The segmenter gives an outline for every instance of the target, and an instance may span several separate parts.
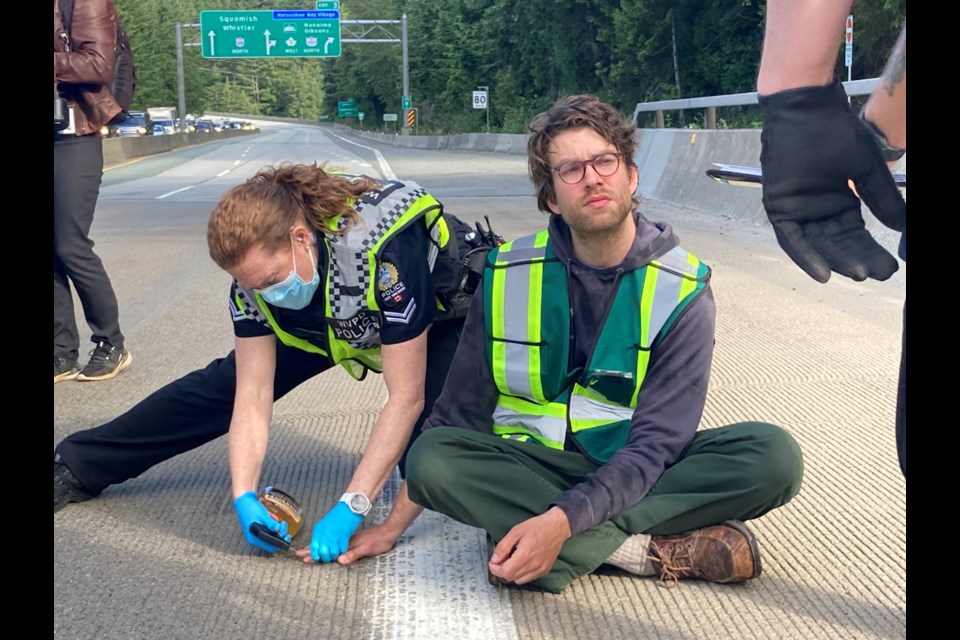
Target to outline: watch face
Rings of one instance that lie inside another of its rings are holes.
[[[370,505],[368,498],[362,494],[355,494],[351,497],[349,505],[354,512],[361,513],[366,512]]]

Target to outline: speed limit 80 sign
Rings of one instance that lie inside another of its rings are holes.
[[[487,109],[487,91],[473,91],[473,109]]]

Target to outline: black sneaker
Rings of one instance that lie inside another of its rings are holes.
[[[132,355],[124,349],[115,347],[107,342],[101,341],[90,353],[89,361],[79,374],[76,379],[80,381],[95,381],[111,379],[115,377],[132,363]]]
[[[77,360],[54,356],[54,383],[68,380],[72,380],[76,378],[80,375],[80,368]]]
[[[84,489],[79,481],[67,467],[59,460],[59,456],[55,456],[54,465],[54,511],[55,513],[61,509],[69,503],[75,503],[85,501],[97,497]]]

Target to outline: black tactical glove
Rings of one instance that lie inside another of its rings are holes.
[[[862,200],[882,223],[893,230],[904,231],[906,222],[906,205],[882,156],[878,142],[851,109],[841,82],[836,81],[830,85],[792,89],[757,97],[764,121],[761,136],[762,202],[780,245],[792,260],[818,282],[828,282],[832,270],[859,282],[869,277],[884,281],[899,269],[898,261],[876,241],[866,229],[861,212],[861,202],[848,186],[848,180],[852,180]]]

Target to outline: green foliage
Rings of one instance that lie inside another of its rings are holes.
[[[594,93],[630,115],[638,102],[754,91],[763,35],[765,0],[341,0],[341,20],[398,20],[407,15],[409,92],[418,111],[418,133],[483,131],[487,112],[471,108],[472,91],[487,86],[491,130],[522,134],[528,119],[565,94]],[[218,111],[311,119],[324,115],[337,122],[337,101],[353,99],[365,114],[366,129],[381,125],[383,112],[402,114],[400,99],[404,93],[401,43],[344,43],[340,58],[268,59],[203,59],[198,27],[182,27],[184,90],[188,112]],[[134,49],[139,81],[133,105],[137,108],[178,104],[176,25],[198,24],[201,10],[303,9],[315,6],[312,0],[115,0]],[[900,31],[906,0],[855,0],[854,78],[878,77]],[[718,127],[752,126],[759,122],[755,107],[738,107],[718,112]],[[664,114],[669,126],[703,126],[703,114],[691,111]],[[401,24],[369,28],[364,38],[400,38]],[[841,47],[836,73],[846,79]],[[342,39],[352,37],[343,25]]]

